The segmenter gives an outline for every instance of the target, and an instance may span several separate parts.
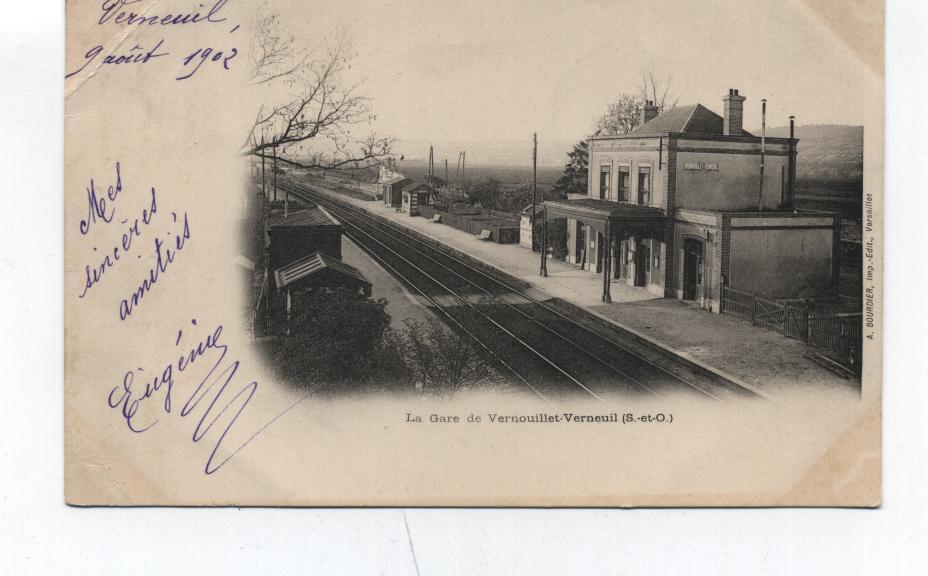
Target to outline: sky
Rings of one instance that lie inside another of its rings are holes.
[[[682,105],[698,102],[721,114],[723,95],[732,87],[745,96],[745,128],[756,131],[760,125],[760,99],[768,99],[768,126],[785,126],[791,113],[800,124],[865,124],[866,106],[874,106],[874,96],[881,88],[881,75],[862,63],[801,0],[585,1],[534,1],[474,2],[462,1],[274,0],[284,22],[301,39],[314,44],[341,28],[350,32],[357,50],[351,72],[365,79],[364,90],[372,99],[378,131],[408,141],[523,141],[538,131],[540,141],[576,141],[590,133],[597,118],[620,93],[637,91],[643,70],[651,68],[661,77],[672,77],[672,89]]]

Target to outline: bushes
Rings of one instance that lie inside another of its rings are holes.
[[[551,255],[557,259],[564,259],[567,255],[567,221],[563,219],[547,221],[547,246]],[[539,215],[533,229],[534,243],[537,251],[540,251],[542,244],[543,226]]]
[[[432,206],[437,209],[443,211],[449,210],[454,204],[463,201],[463,194],[449,187],[442,187],[435,192],[432,202]]]
[[[322,393],[399,391],[450,394],[462,389],[499,381],[499,376],[484,359],[470,338],[456,333],[437,320],[431,319],[426,323],[407,321],[402,329],[392,330],[384,299],[374,300],[345,289],[320,291],[300,299],[298,312],[290,318],[287,331],[277,339],[271,359],[282,377],[293,386]]]
[[[429,319],[427,324],[412,320],[407,320],[403,329],[392,334],[391,339],[399,358],[403,361],[406,382],[413,384],[416,390],[429,393],[450,394],[465,388],[480,386],[499,379],[494,370],[487,364],[470,338],[453,331],[435,319]]]
[[[344,288],[332,291],[318,291],[301,299],[287,326],[287,333],[281,337],[273,354],[273,361],[284,378],[298,387],[318,387],[329,389],[368,387],[373,383],[378,371],[377,354],[388,331],[390,318],[386,311],[386,299],[372,300]]]

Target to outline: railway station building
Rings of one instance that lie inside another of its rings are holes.
[[[815,297],[833,293],[837,287],[840,258],[840,214],[793,210],[798,140],[791,138],[761,138],[742,129],[745,97],[732,88],[723,99],[723,116],[700,104],[675,107],[660,114],[651,101],[643,107],[640,125],[627,135],[592,137],[589,142],[589,172],[587,197],[545,202],[544,223],[565,217],[568,229],[567,262],[603,276],[603,302],[611,301],[610,285],[613,281],[641,287],[657,296],[690,301],[718,313],[723,285],[773,298]],[[542,256],[542,275],[546,273],[545,260]]]

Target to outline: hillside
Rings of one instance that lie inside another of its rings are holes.
[[[859,198],[861,193],[863,162],[863,127],[842,125],[808,125],[796,127],[796,137],[799,141],[797,152],[797,186],[799,194]],[[768,129],[768,135],[776,137],[788,137],[789,133],[788,127]]]

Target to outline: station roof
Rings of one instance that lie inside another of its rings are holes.
[[[318,208],[305,208],[307,209],[293,210],[289,211],[285,217],[285,212],[272,212],[267,219],[267,228],[309,227],[335,226],[339,225]]]
[[[432,189],[427,184],[423,183],[415,183],[413,182],[403,188],[403,192],[426,191],[432,192]]]
[[[673,133],[713,135],[724,135],[724,120],[721,116],[701,104],[685,106],[676,106],[665,111],[656,117],[642,125],[638,126],[627,134],[628,137],[637,136],[658,136]],[[742,130],[740,136],[753,137],[748,131]]]
[[[274,271],[274,275],[277,288],[281,289],[296,282],[309,278],[320,277],[327,273],[341,276],[353,282],[370,286],[370,284],[359,270],[333,257],[320,252],[316,252],[288,264]]]
[[[391,185],[399,183],[406,181],[413,182],[405,176],[399,174],[394,176],[387,178],[381,181],[380,184]]]
[[[547,219],[570,218],[581,221],[588,225],[601,231],[605,229],[607,225],[622,229],[662,229],[666,218],[666,214],[663,208],[589,198],[571,200],[545,201],[544,205]]]

